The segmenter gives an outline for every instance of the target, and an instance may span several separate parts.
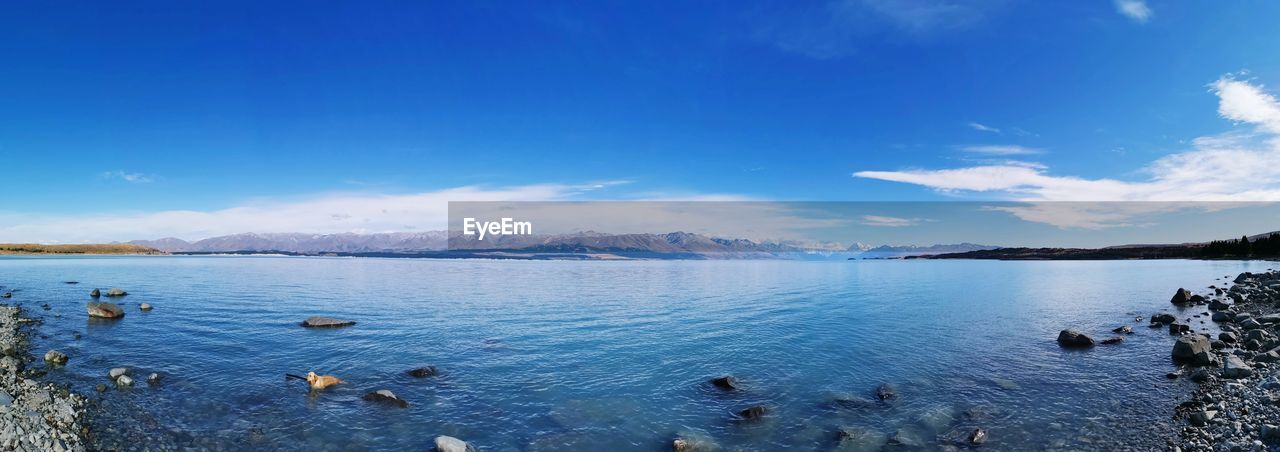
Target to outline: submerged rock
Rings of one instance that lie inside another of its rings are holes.
[[[143,303],[139,305],[139,309],[142,311],[150,311],[153,309],[152,305],[151,305],[147,303]]]
[[[473,446],[457,438],[442,435],[436,437],[434,442],[436,451],[441,452],[475,452],[476,450]]]
[[[409,375],[416,378],[424,378],[434,376],[438,374],[436,367],[432,366],[425,366],[417,368],[408,371]]]
[[[854,426],[845,426],[838,429],[836,433],[836,438],[839,445],[839,450],[862,451],[877,451],[886,443],[886,438],[884,434],[870,429]]]
[[[739,417],[746,420],[753,420],[763,418],[769,411],[767,407],[763,405],[754,405],[738,412]]]
[[[1127,325],[1119,327],[1112,330],[1113,333],[1122,334],[1132,334],[1133,332],[1132,327]]]
[[[1115,336],[1101,341],[1101,344],[1108,345],[1112,345],[1121,343],[1125,339],[1119,336]]]
[[[1092,347],[1096,344],[1093,339],[1082,332],[1073,329],[1061,330],[1057,340],[1058,344],[1062,347],[1067,348],[1087,348]]]
[[[887,401],[896,399],[898,395],[895,388],[891,385],[886,383],[887,384],[882,384],[876,388],[875,394],[877,398],[882,401]]]
[[[388,390],[383,389],[368,393],[361,398],[366,401],[370,401],[406,408],[408,407],[408,403],[402,399],[398,398],[395,394]]]
[[[90,302],[87,306],[87,311],[89,316],[99,318],[106,318],[111,319],[123,317],[125,314],[123,310],[118,306],[112,303],[106,302]]]
[[[968,435],[968,440],[969,444],[975,446],[980,445],[986,442],[988,435],[987,431],[981,428],[977,428]]]
[[[354,321],[342,320],[321,316],[312,316],[301,322],[301,326],[312,328],[333,328],[351,326],[357,324]]]
[[[672,441],[672,452],[710,452],[719,450],[719,447],[709,439],[689,436],[680,436]]]
[[[721,376],[722,377],[713,378],[710,382],[713,386],[727,390],[734,390],[739,388],[739,383],[737,379],[731,375]]]
[[[66,364],[68,361],[68,356],[60,351],[54,350],[48,350],[44,356],[44,360],[47,362],[60,365]]]
[[[127,374],[130,369],[121,367],[119,368],[113,368],[109,370],[108,375],[112,380],[118,379],[118,378]]]

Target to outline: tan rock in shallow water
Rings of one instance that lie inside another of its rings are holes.
[[[124,316],[124,311],[118,306],[112,303],[106,302],[90,302],[87,306],[88,316],[102,318],[120,318]]]
[[[313,328],[332,328],[350,326],[355,324],[356,322],[352,321],[342,320],[320,316],[313,316],[301,322],[301,326]]]

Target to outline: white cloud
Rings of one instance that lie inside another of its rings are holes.
[[[947,169],[920,169],[893,171],[860,171],[853,174],[857,177],[914,184],[945,192],[960,193],[993,193],[1011,201],[1280,201],[1280,144],[1280,101],[1259,86],[1225,77],[1211,85],[1220,99],[1219,112],[1223,118],[1255,126],[1251,129],[1195,139],[1190,150],[1165,156],[1147,165],[1142,171],[1149,176],[1145,180],[1129,181],[1107,178],[1094,179],[1055,175],[1046,167],[1038,165],[996,164]]]
[[[1118,12],[1139,23],[1145,23],[1149,20],[1153,13],[1144,0],[1115,0],[1115,5]]]
[[[140,173],[130,173],[118,170],[116,171],[109,171],[103,172],[100,176],[104,179],[114,179],[136,184],[153,182],[154,178],[148,175]]]
[[[863,215],[860,224],[868,226],[879,227],[905,227],[912,226],[930,220],[918,218],[904,218],[887,216],[871,215]]]
[[[1011,155],[1032,155],[1043,154],[1045,151],[1039,148],[1034,148],[1017,145],[977,145],[961,147],[961,150],[972,153],[992,155],[1010,156]]]
[[[68,216],[44,216],[21,214],[0,214],[0,242],[75,243],[102,242],[175,237],[189,240],[246,232],[303,232],[326,233],[356,232],[363,233],[414,230],[439,230],[445,228],[448,201],[534,201],[566,199],[584,187],[569,185],[546,184],[516,187],[492,188],[470,186],[413,194],[379,194],[343,193],[324,195],[293,201],[269,200],[213,211],[180,210],[115,214],[111,213]]]
[[[968,125],[971,128],[978,131],[994,133],[1000,133],[1001,131],[1000,129],[989,126],[976,122],[969,122]]]

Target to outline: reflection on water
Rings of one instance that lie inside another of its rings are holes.
[[[988,449],[1095,448],[1139,441],[1172,428],[1169,411],[1188,383],[1165,380],[1171,337],[1133,318],[1172,308],[1167,299],[1176,287],[1203,288],[1222,275],[1266,268],[1265,263],[1179,261],[1053,262],[914,261],[812,262],[759,261],[541,262],[248,257],[0,258],[0,284],[20,288],[13,300],[44,320],[34,353],[54,347],[72,356],[68,365],[48,375],[101,400],[93,422],[102,445],[146,444],[162,447],[317,449],[321,450],[428,449],[435,435],[457,436],[485,450],[650,450],[666,447],[678,435],[728,446],[830,450],[845,428],[847,449],[874,448],[893,435],[931,445],[962,437],[978,426],[989,431]],[[1059,329],[1072,326],[1102,337],[1124,323],[1141,327],[1121,345],[1066,352],[1053,343]],[[121,287],[131,294],[118,300],[128,314],[118,321],[86,321],[84,305],[93,288]],[[348,382],[316,394],[284,373],[336,375]],[[314,314],[356,320],[357,326],[339,329],[303,329],[297,322]],[[130,367],[134,388],[96,391],[110,367]],[[365,393],[387,388],[410,404],[404,409],[360,400]],[[743,387],[725,392],[706,383],[709,377],[735,375]],[[763,420],[741,421],[734,413],[758,403],[769,408]],[[883,383],[893,384],[899,397],[880,402],[874,390]],[[415,379],[409,369],[436,365],[439,375]],[[146,384],[151,371],[164,376],[158,386]],[[143,301],[156,309],[139,313]]]

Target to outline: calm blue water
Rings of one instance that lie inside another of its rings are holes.
[[[1171,409],[1190,383],[1166,380],[1172,338],[1133,319],[1173,307],[1167,301],[1179,285],[1200,290],[1224,276],[1271,267],[1274,263],[1178,261],[1050,262],[937,261],[673,261],[583,262],[244,257],[64,257],[60,258],[0,258],[0,286],[19,289],[12,300],[44,320],[32,353],[59,348],[72,360],[48,376],[100,401],[93,420],[101,445],[334,450],[426,450],[438,433],[458,436],[485,450],[660,450],[679,433],[709,437],[725,448],[831,450],[839,426],[858,426],[887,435],[903,428],[930,442],[980,426],[990,431],[989,449],[1108,447],[1107,441],[1130,443],[1170,428]],[[1123,344],[1079,353],[1061,350],[1053,343],[1058,330],[1072,325],[1102,338],[1123,323],[1139,326]],[[127,289],[124,320],[90,323],[83,308],[93,287]],[[116,365],[131,367],[136,378],[154,370],[166,376],[161,386],[94,392]],[[880,383],[894,384],[902,395],[894,405],[839,409],[828,406],[833,397],[869,397]],[[313,371],[340,376],[349,383],[313,396],[299,382],[285,381],[282,373]],[[354,328],[309,331],[296,324],[312,314],[358,320]],[[412,404],[407,410],[362,402],[361,394],[388,388]],[[703,381],[726,372],[740,377],[747,389],[730,395],[708,388]],[[735,422],[731,413],[755,403],[768,404],[773,414],[761,422]],[[405,371],[428,363],[442,370],[437,378],[413,379]],[[137,312],[143,301],[156,307],[150,314]]]

